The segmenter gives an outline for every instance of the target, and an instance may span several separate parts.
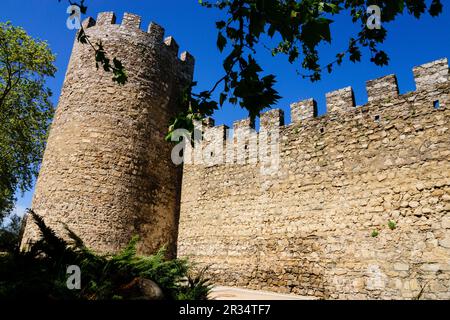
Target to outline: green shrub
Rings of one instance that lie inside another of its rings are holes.
[[[9,252],[14,251],[18,249],[19,240],[20,236],[21,226],[22,219],[16,215],[11,215],[9,223],[2,226],[0,221],[0,252]]]
[[[27,251],[15,250],[0,257],[0,299],[79,299],[86,300],[125,299],[136,298],[125,293],[124,288],[135,279],[139,278],[152,280],[160,287],[166,299],[188,299],[199,300],[206,299],[211,288],[209,281],[205,279],[203,271],[192,277],[192,267],[187,260],[183,259],[166,260],[164,248],[152,256],[139,256],[136,252],[137,237],[133,238],[125,249],[114,255],[98,255],[88,249],[80,238],[66,227],[71,242],[67,242],[56,235],[54,231],[45,225],[43,219],[30,210],[31,216],[38,226],[42,236],[40,240],[31,244]],[[81,290],[69,290],[66,285],[67,275],[67,269],[68,265],[78,265],[81,270]],[[183,281],[185,278],[194,279],[192,283]]]
[[[205,267],[198,272],[197,273],[189,272],[185,281],[185,285],[181,286],[177,296],[178,300],[206,300],[211,289],[209,285],[209,279],[204,275],[209,267]]]

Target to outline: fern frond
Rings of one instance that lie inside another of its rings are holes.
[[[72,244],[75,249],[77,249],[84,250],[86,247],[82,239],[71,230],[66,223],[63,223],[63,225],[68,234],[69,238],[72,240]]]
[[[46,245],[39,241],[31,245],[33,246],[37,246],[41,252],[50,255],[55,256],[59,256],[63,254],[66,250],[68,244],[62,238],[58,237],[54,231],[49,227],[45,223],[42,217],[37,214],[32,210],[28,208],[28,213],[31,215],[35,222],[38,227],[42,237],[43,243],[44,241]]]

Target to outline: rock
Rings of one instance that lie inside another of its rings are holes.
[[[420,267],[423,271],[430,272],[437,272],[440,268],[439,264],[435,263],[430,263],[428,264],[424,264]]]
[[[419,284],[417,280],[416,279],[412,279],[411,281],[410,279],[410,289],[414,291],[421,289],[419,288]]]
[[[392,214],[392,218],[397,219],[398,219],[400,215],[400,211],[396,210],[394,210],[393,212],[392,210],[391,216]]]
[[[404,263],[395,263],[394,266],[394,270],[399,271],[408,271],[409,269],[409,265]]]
[[[425,185],[422,183],[420,182],[416,184],[416,189],[420,191],[423,191],[421,190],[425,189]]]
[[[442,221],[442,228],[446,229],[450,229],[450,216],[447,216],[443,218]]]
[[[444,191],[440,189],[436,189],[432,192],[432,196],[439,197],[437,196],[442,196],[444,193]]]
[[[411,201],[410,203],[409,201],[409,206],[412,208],[417,208],[419,206],[419,202],[415,201]]]
[[[164,299],[164,295],[162,291],[158,285],[152,280],[138,277],[135,278],[129,283],[125,285],[120,288],[119,293],[121,295],[126,299],[151,300],[160,300]]]
[[[404,208],[408,207],[409,203],[406,201],[402,201],[400,205],[400,207]]]
[[[447,236],[447,237],[439,241],[439,245],[446,248],[450,248],[450,236]]]
[[[437,204],[439,201],[439,199],[435,197],[431,197],[433,198],[429,198],[428,201],[429,204]]]

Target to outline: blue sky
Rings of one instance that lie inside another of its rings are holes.
[[[437,18],[425,16],[419,20],[407,15],[401,16],[395,21],[384,26],[388,29],[388,39],[382,47],[391,57],[389,66],[380,68],[370,63],[366,51],[362,63],[354,64],[346,61],[331,74],[325,74],[320,82],[312,83],[296,75],[296,67],[288,63],[284,57],[273,58],[265,49],[258,53],[259,60],[266,72],[277,74],[277,89],[282,97],[276,107],[284,110],[289,124],[289,103],[312,97],[318,101],[319,113],[325,112],[325,93],[350,85],[354,88],[357,105],[366,103],[365,81],[392,73],[397,75],[401,93],[414,90],[415,86],[411,69],[415,66],[444,57],[450,57],[450,7],[448,1],[444,1],[444,13]],[[143,19],[142,27],[146,28],[150,21],[154,21],[166,28],[166,36],[173,35],[180,46],[180,52],[186,50],[196,57],[195,79],[199,82],[199,89],[208,89],[222,74],[221,63],[223,56],[217,50],[215,45],[216,41],[215,21],[221,17],[221,13],[200,7],[197,0],[150,1],[146,0],[86,0],[89,15],[95,17],[99,11],[114,11],[120,23],[124,11],[141,15]],[[23,27],[32,36],[48,41],[51,48],[57,56],[56,64],[58,71],[55,78],[47,80],[54,94],[53,100],[56,106],[63,81],[73,42],[75,33],[66,28],[66,15],[67,1],[47,0],[2,0],[0,15],[0,21],[10,21],[15,25]],[[357,33],[357,26],[352,25],[348,16],[339,16],[332,28],[333,44],[321,46],[321,60],[324,64],[333,60],[334,55],[345,48],[350,37]],[[226,105],[215,114],[216,124],[226,124],[231,127],[233,121],[246,117],[246,112],[238,107]],[[19,200],[16,208],[19,213],[30,206],[32,195],[31,191],[23,195],[18,194]],[[270,41],[265,39],[264,44],[271,45]]]

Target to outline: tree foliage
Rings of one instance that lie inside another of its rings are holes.
[[[22,28],[13,26],[9,23],[0,23],[0,222],[13,208],[15,199],[14,195],[17,189],[25,191],[30,188],[33,178],[37,174],[38,168],[43,152],[48,129],[54,110],[50,101],[51,91],[46,87],[45,82],[46,77],[53,77],[56,71],[53,63],[55,59],[46,42],[33,39]]]
[[[22,218],[17,215],[11,215],[9,219],[10,221],[5,225],[0,227],[0,252],[8,251],[11,252],[17,250],[19,246],[19,242],[22,225]]]
[[[117,254],[111,255],[98,255],[85,246],[81,238],[66,227],[70,241],[58,237],[52,229],[48,227],[40,216],[30,211],[30,217],[36,223],[42,236],[38,241],[29,244],[27,251],[20,251],[16,249],[0,256],[0,299],[69,299],[92,300],[128,299],[141,298],[128,288],[137,279],[149,279],[155,282],[162,290],[166,299],[206,299],[211,287],[203,272],[195,273],[191,264],[185,259],[166,260],[164,248],[152,256],[138,256],[136,250],[137,238],[133,238],[127,247]],[[69,290],[66,283],[67,277],[67,268],[70,264],[80,266],[81,274],[81,290]]]
[[[281,97],[274,87],[276,79],[274,74],[265,74],[257,59],[257,51],[265,40],[275,45],[272,47],[265,47],[274,55],[285,55],[287,59],[303,77],[315,81],[320,80],[323,72],[331,73],[334,67],[341,64],[345,57],[354,62],[361,61],[364,49],[369,52],[371,62],[379,66],[387,65],[389,61],[388,54],[378,47],[386,40],[387,32],[383,25],[394,20],[400,15],[406,13],[418,18],[427,13],[434,17],[442,12],[442,3],[438,0],[301,0],[221,0],[214,2],[198,0],[202,6],[209,9],[216,9],[223,12],[223,19],[216,22],[217,34],[216,44],[219,51],[227,53],[223,61],[224,75],[213,86],[211,90],[201,92],[197,94],[193,93],[192,87],[188,89],[188,96],[183,98],[184,110],[172,123],[167,139],[171,139],[171,132],[178,128],[192,128],[191,119],[200,119],[210,115],[227,101],[248,110],[250,118],[255,119],[263,109],[272,107]],[[344,51],[336,53],[335,60],[324,65],[320,64],[318,46],[323,43],[331,43],[333,38],[331,27],[335,15],[347,15],[359,30],[348,42],[348,46]],[[381,11],[381,29],[367,27],[369,15],[367,8],[372,5],[377,5]],[[211,96],[219,88],[219,101],[215,101]]]

